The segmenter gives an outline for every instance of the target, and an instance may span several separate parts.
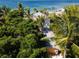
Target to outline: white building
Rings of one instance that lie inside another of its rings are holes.
[[[61,8],[53,11],[49,11],[49,14],[53,14],[53,13],[58,16],[61,16],[65,10],[64,8]]]
[[[37,20],[38,17],[46,17],[46,15],[40,12],[36,12],[38,13],[34,13],[32,17],[34,20]]]
[[[65,10],[64,8],[59,8],[61,9],[56,10],[55,14],[58,16],[62,15]]]

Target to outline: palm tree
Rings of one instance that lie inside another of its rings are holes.
[[[23,7],[21,3],[18,3],[18,8],[19,16],[23,17],[24,12]]]
[[[47,8],[44,8],[40,10],[40,12],[46,15],[48,15]]]
[[[9,8],[4,5],[4,7],[3,5],[0,9],[0,13],[3,15],[7,15],[10,10],[10,8]]]
[[[37,13],[39,11],[35,8],[33,9],[34,13]]]
[[[74,53],[76,53],[74,54],[75,55],[75,54],[79,56],[78,52],[77,52],[79,48],[78,47],[79,47],[78,45],[75,44],[75,42],[71,41],[75,39],[73,38],[75,34],[74,33],[77,33],[73,30],[77,27],[75,27],[76,22],[74,22],[74,20],[76,20],[77,19],[77,15],[79,14],[77,13],[79,11],[77,10],[77,12],[76,12],[76,10],[77,8],[75,9],[75,7],[72,9],[69,10],[68,8],[66,11],[69,11],[69,13],[65,13],[61,17],[55,16],[53,17],[54,22],[53,22],[53,26],[52,25],[53,29],[55,32],[56,34],[55,40],[56,40],[57,44],[61,47],[62,50],[64,50],[64,57],[66,57],[67,56],[67,53],[66,53],[68,49],[70,49],[70,48],[67,48],[67,46],[69,46],[72,47],[71,49],[73,50]],[[74,48],[76,47],[77,51],[75,52]],[[73,9],[75,9],[73,12]],[[76,17],[76,18],[73,18],[73,17]],[[73,13],[75,13],[75,15]],[[69,14],[71,14],[70,16]],[[72,20],[73,20],[73,23]],[[75,47],[72,46],[75,46]],[[72,12],[71,11],[72,10]],[[75,12],[76,12],[76,13]],[[73,14],[73,15],[72,14]],[[71,45],[70,44],[71,44]]]
[[[25,9],[25,14],[29,19],[31,15],[30,12],[30,8],[28,7],[26,8]]]
[[[3,23],[7,16],[10,10],[10,8],[9,8],[4,5],[4,7],[3,5],[0,9],[0,21]]]

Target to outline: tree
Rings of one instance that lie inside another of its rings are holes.
[[[67,54],[67,50],[68,52],[71,48],[69,47],[73,46],[73,42],[74,43],[76,42],[72,40],[78,40],[73,38],[75,37],[73,36],[78,36],[77,32],[78,34],[78,32],[75,31],[79,29],[75,26],[79,24],[76,23],[79,22],[78,19],[78,9],[79,7],[77,6],[68,6],[70,7],[66,7],[65,10],[64,14],[61,15],[63,16],[58,16],[54,15],[54,17],[51,17],[52,21],[53,20],[53,24],[51,24],[51,29],[55,32],[56,36],[55,39],[57,43],[61,48],[63,51],[63,48],[65,53],[66,51],[65,56],[65,57],[69,57],[68,54],[71,54],[72,57],[73,55],[71,52]],[[75,48],[74,46],[72,49],[72,50]],[[76,46],[77,45],[76,43],[75,47]],[[74,52],[76,50],[72,51]],[[75,55],[74,57],[76,57]],[[53,19],[52,19],[52,18],[53,18]]]
[[[28,6],[25,10],[25,13],[26,17],[30,18],[31,14],[30,16],[30,8]]]
[[[24,12],[23,7],[21,3],[18,3],[18,8],[19,16],[22,16],[23,17]]]
[[[11,11],[7,13],[9,14],[5,16],[7,17],[3,18],[5,19],[5,24],[4,22],[1,26],[0,24],[0,35],[1,33],[0,38],[0,57],[6,58],[4,57],[9,58],[25,58],[29,57],[27,58],[34,57],[46,57],[41,54],[45,54],[46,50],[45,51],[46,47],[43,45],[41,45],[41,41],[42,43],[41,38],[45,37],[44,36],[43,33],[39,31],[39,29],[38,22],[36,22],[32,20],[28,19],[28,20],[23,19],[23,17],[21,16],[19,16],[18,10],[12,10],[14,11],[9,10]],[[45,42],[44,40],[43,42]]]
[[[35,8],[33,9],[34,13],[38,12],[39,11]]]
[[[47,8],[44,8],[39,11],[46,15],[48,15]]]

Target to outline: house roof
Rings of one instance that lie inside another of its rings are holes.
[[[44,16],[46,15],[40,12],[36,12],[38,13],[33,14],[34,17],[43,16]]]

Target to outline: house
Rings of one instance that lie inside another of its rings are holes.
[[[61,9],[56,10],[55,15],[60,16],[62,15],[65,10],[64,8],[59,8]]]
[[[56,16],[60,16],[64,13],[65,9],[64,8],[60,8],[58,9],[53,11],[49,11],[50,16],[51,14],[55,14]]]
[[[36,12],[38,13],[34,13],[32,16],[33,19],[36,20],[40,17],[46,17],[46,15],[40,12]]]

